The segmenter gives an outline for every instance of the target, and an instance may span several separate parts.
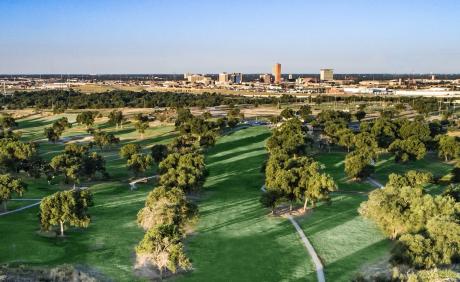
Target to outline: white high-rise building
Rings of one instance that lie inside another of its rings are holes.
[[[320,80],[323,81],[332,81],[333,79],[333,69],[321,69],[320,72]]]

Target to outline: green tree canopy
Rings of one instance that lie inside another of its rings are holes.
[[[7,209],[7,201],[11,199],[13,194],[16,194],[20,196],[27,190],[27,184],[26,184],[19,179],[14,177],[9,174],[1,174],[0,177],[0,204],[2,204],[2,207],[5,212]]]
[[[158,225],[176,225],[182,230],[184,230],[186,225],[197,216],[197,207],[186,199],[185,193],[180,188],[167,188],[163,186],[159,186],[152,190],[147,197],[146,203],[144,208],[140,210],[137,216],[137,223],[145,230],[151,229]]]
[[[179,229],[176,225],[158,225],[153,228],[149,229],[142,240],[136,248],[136,252],[138,256],[144,256],[155,266],[159,269],[161,279],[163,275],[163,271],[167,270],[174,273],[181,269],[185,270],[191,268],[191,264],[185,253],[182,241],[182,235]]]
[[[57,192],[42,199],[40,206],[40,221],[42,230],[48,231],[54,226],[60,225],[60,235],[64,237],[64,230],[66,225],[83,228],[85,228],[89,226],[91,220],[87,209],[93,205],[93,198],[91,192],[88,190],[74,189],[73,190]]]
[[[389,147],[389,151],[395,155],[395,162],[404,162],[418,160],[423,159],[426,153],[426,148],[423,142],[416,137],[412,136],[407,139],[402,140],[397,138]]]
[[[77,115],[76,122],[80,124],[82,124],[86,126],[86,128],[88,128],[94,124],[95,119],[98,115],[99,113],[96,111],[83,111]]]

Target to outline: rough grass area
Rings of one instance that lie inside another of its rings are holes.
[[[187,242],[188,251],[193,263],[194,270],[175,279],[178,281],[316,281],[316,274],[306,250],[292,225],[285,218],[274,218],[267,216],[268,211],[260,206],[258,199],[260,195],[264,177],[260,171],[261,165],[266,157],[264,146],[265,140],[269,135],[269,131],[262,127],[254,127],[235,132],[224,137],[208,152],[206,161],[209,171],[209,175],[205,184],[203,198],[199,204],[200,212],[199,222],[194,235],[190,236]]]

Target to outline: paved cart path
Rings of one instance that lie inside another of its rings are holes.
[[[287,217],[294,227],[298,233],[309,254],[312,259],[316,269],[318,282],[325,282],[324,268],[322,263],[314,248],[313,247],[302,229],[301,229],[299,225],[291,215],[288,215]],[[266,189],[264,184],[261,188],[262,192],[266,192]]]

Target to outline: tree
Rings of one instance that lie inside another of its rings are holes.
[[[91,192],[88,190],[74,189],[73,190],[57,192],[42,199],[40,206],[40,221],[42,230],[49,231],[53,226],[60,225],[60,236],[64,236],[64,230],[66,225],[83,228],[87,228],[89,225],[91,220],[87,209],[93,205],[93,198]]]
[[[27,167],[27,163],[34,158],[37,157],[37,144],[33,143],[25,143],[14,139],[8,138],[0,139],[0,170],[8,172],[16,173],[23,169]]]
[[[381,117],[376,119],[374,123],[370,124],[365,122],[361,123],[360,128],[361,126],[361,132],[368,132],[372,134],[376,138],[379,147],[383,148],[387,148],[396,138],[398,134],[398,126],[395,122],[388,118]]]
[[[329,175],[324,173],[319,173],[319,167],[317,163],[313,163],[308,169],[301,174],[301,178],[299,182],[300,189],[303,193],[304,201],[303,209],[305,213],[307,207],[308,201],[312,202],[314,208],[316,203],[320,201],[330,201],[330,192],[338,190],[333,178]],[[305,173],[307,171],[310,173]]]
[[[135,130],[136,129],[140,135],[141,140],[142,139],[144,138],[144,134],[147,128],[149,128],[149,121],[139,120],[134,123]]]
[[[95,144],[101,149],[99,150],[103,150],[104,147],[110,147],[115,144],[118,144],[120,140],[119,138],[115,137],[116,136],[112,133],[108,133],[100,130],[93,132],[94,144]]]
[[[123,146],[121,148],[119,153],[122,158],[130,159],[133,155],[138,154],[140,153],[141,149],[140,145],[131,143]]]
[[[359,152],[360,154],[364,155],[373,161],[377,158],[378,154],[378,144],[374,136],[373,135],[366,132],[361,132],[363,133],[356,134],[354,140],[355,151]]]
[[[115,124],[117,131],[119,127],[122,128],[123,128],[123,123],[125,119],[123,115],[122,111],[114,110],[110,112],[108,116],[110,125],[111,124]]]
[[[356,112],[355,115],[356,119],[360,122],[361,122],[361,120],[365,118],[366,114],[366,112],[362,110],[360,110]]]
[[[208,111],[205,111],[202,115],[202,117],[206,120],[210,119],[212,118],[212,114]]]
[[[285,109],[281,111],[280,116],[286,120],[290,119],[295,117],[295,111],[290,108],[285,108]]]
[[[344,129],[340,130],[337,134],[339,139],[338,142],[338,144],[344,147],[346,147],[348,152],[350,152],[350,148],[352,148],[355,142],[355,136],[352,130],[348,129]]]
[[[399,188],[407,186],[412,187],[424,187],[422,186],[429,183],[433,180],[433,176],[430,172],[426,172],[411,170],[409,170],[403,175],[392,173],[388,176],[388,180],[387,185],[395,187],[399,187]]]
[[[432,196],[424,192],[422,185],[417,183],[408,185],[406,181],[399,181],[402,176],[392,176],[393,180],[390,179],[389,183],[382,189],[377,189],[371,192],[367,201],[362,203],[359,210],[360,214],[373,220],[391,239],[395,239],[401,235],[407,233],[417,233],[425,230],[426,226],[430,219],[437,218],[455,218],[460,210],[460,204],[455,202],[452,197],[440,196]],[[397,182],[393,179],[399,179]]]
[[[108,175],[105,168],[105,162],[102,156],[101,156],[95,152],[89,152],[89,148],[86,146],[73,143],[66,145],[62,154],[57,155],[51,159],[50,166],[52,168],[55,175],[63,174],[65,178],[65,183],[73,182],[74,186],[78,183],[82,177],[86,177],[90,179],[94,177],[99,172],[103,177],[107,177]]]
[[[16,194],[22,197],[22,195],[27,189],[27,185],[19,179],[11,176],[10,174],[3,174],[1,175],[0,176],[0,202],[2,205],[3,211],[7,211],[7,201],[11,198],[13,194]]]
[[[155,145],[151,147],[151,153],[152,157],[156,164],[160,162],[166,158],[168,154],[168,148],[166,145],[160,144],[155,144]]]
[[[149,229],[142,240],[136,248],[136,252],[138,256],[143,256],[155,266],[159,269],[160,275],[162,279],[164,270],[168,270],[174,273],[179,269],[183,269],[185,270],[190,268],[191,264],[184,251],[183,243],[181,241],[182,235],[179,229],[176,225],[158,225],[153,228]]]
[[[244,115],[239,108],[231,108],[227,113],[227,122],[228,126],[233,127],[234,127],[239,123],[241,119],[244,119]]]
[[[297,112],[297,113],[304,122],[308,120],[309,120],[310,116],[312,113],[311,107],[308,105],[302,105],[298,111]]]
[[[10,115],[3,114],[1,115],[0,116],[0,129],[1,127],[2,131],[11,130],[14,128],[16,128],[18,125],[14,118]]]
[[[135,176],[139,175],[140,173],[144,172],[153,164],[153,160],[151,156],[150,155],[138,154],[133,154],[127,161],[127,163],[128,169],[132,170]]]
[[[345,120],[341,119],[336,119],[338,120],[326,121],[324,124],[324,133],[331,138],[331,139],[333,143],[337,143],[339,138],[339,137],[338,133],[343,130],[347,129],[347,123]]]
[[[311,158],[303,156],[294,158],[282,153],[272,153],[267,163],[266,170],[266,181],[265,183],[267,191],[276,191],[291,202],[290,209],[292,211],[292,203],[296,200],[304,200],[304,210],[309,200],[315,205],[316,202],[322,200],[328,200],[329,192],[335,190],[335,184],[329,175],[320,173],[320,165]]]
[[[347,176],[355,180],[363,179],[367,177],[374,171],[374,167],[371,164],[371,159],[368,154],[359,152],[360,151],[356,151],[346,155],[345,162],[345,172]]]
[[[76,120],[77,123],[85,125],[87,129],[94,124],[95,118],[97,117],[98,113],[99,112],[93,111],[85,111],[78,114]]]
[[[259,200],[263,207],[270,208],[271,210],[271,214],[273,215],[275,211],[276,206],[282,196],[280,192],[276,190],[270,190],[261,194],[261,196]]]
[[[444,158],[446,162],[453,158],[454,158],[460,155],[460,142],[458,142],[454,136],[443,135],[439,138],[438,149],[438,154],[440,157],[444,157]]]
[[[392,251],[393,255],[393,262],[409,265],[416,268],[423,268],[428,269],[441,266],[451,265],[454,260],[460,256],[460,226],[456,220],[452,218],[433,218],[429,220],[426,225],[426,231],[414,234],[405,234],[400,237],[396,246]]]
[[[175,123],[176,129],[178,129],[180,125],[189,121],[193,116],[190,111],[190,109],[180,108],[178,108],[177,111],[177,117]]]
[[[204,155],[194,152],[190,152],[185,154],[175,153],[169,154],[159,165],[160,178],[159,183],[169,188],[177,187],[187,192],[196,191],[201,187],[204,180],[205,172]]]
[[[408,139],[412,137],[416,137],[419,140],[425,143],[431,139],[430,135],[431,133],[430,129],[427,123],[426,123],[422,121],[410,121],[406,119],[405,119],[401,121],[401,123],[399,131],[399,136],[403,139]]]
[[[72,125],[71,125],[66,117],[62,117],[54,122],[52,126],[53,127],[48,127],[44,129],[44,132],[47,137],[49,141],[54,143],[58,141],[63,132],[68,128],[71,128]]]
[[[49,141],[54,143],[58,141],[60,138],[60,132],[56,131],[54,128],[50,127],[46,127],[45,129],[44,127],[44,133],[48,140]]]
[[[159,186],[152,190],[147,197],[144,208],[140,210],[137,216],[137,222],[145,231],[159,225],[173,225],[178,226],[181,231],[184,231],[186,225],[197,216],[198,209],[196,205],[188,201],[183,190],[176,188],[169,189],[163,186]]]
[[[400,139],[395,140],[389,147],[389,151],[395,154],[395,162],[406,162],[410,160],[418,160],[423,159],[426,153],[426,148],[423,142],[416,137],[412,136],[407,139],[402,140]]]
[[[451,184],[443,191],[442,195],[444,196],[448,196],[453,198],[456,202],[460,202],[460,185],[457,185]]]
[[[270,153],[274,151],[281,150],[288,154],[298,154],[306,150],[306,137],[302,129],[302,124],[298,119],[294,118],[287,121],[279,128],[274,129],[272,136],[268,139],[266,144],[267,148]]]

